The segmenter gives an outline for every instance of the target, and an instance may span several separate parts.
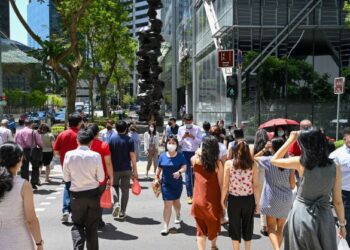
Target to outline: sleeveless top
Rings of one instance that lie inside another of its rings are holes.
[[[243,169],[235,169],[233,165],[233,163],[230,170],[230,176],[229,193],[234,196],[245,196],[252,195],[253,193],[253,169],[241,170]]]

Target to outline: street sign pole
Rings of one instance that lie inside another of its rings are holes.
[[[239,127],[241,126],[242,118],[242,71],[240,67],[237,67],[237,81],[238,85],[237,90],[238,94],[237,92],[236,107],[236,126]]]
[[[337,102],[337,118],[336,133],[336,141],[338,141],[339,137],[338,139],[339,135],[339,121],[340,105],[340,95],[342,94],[336,94],[338,95]]]

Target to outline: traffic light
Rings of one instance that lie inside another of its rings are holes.
[[[227,97],[230,98],[236,99],[238,94],[238,82],[237,75],[233,75],[231,76],[227,76],[227,93]]]

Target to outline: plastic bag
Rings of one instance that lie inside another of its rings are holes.
[[[135,195],[139,195],[141,192],[141,187],[137,178],[134,178],[133,181],[131,189],[132,187],[132,193]]]
[[[350,249],[346,240],[345,239],[341,239],[338,243],[338,248],[336,249],[341,250],[350,250]]]
[[[103,193],[100,199],[100,207],[103,208],[109,209],[112,208],[113,203],[112,201],[112,197],[111,188],[112,187],[108,186],[107,187]]]

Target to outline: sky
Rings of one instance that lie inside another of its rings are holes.
[[[20,22],[19,21],[17,17],[13,11],[11,5],[10,8],[10,39],[15,40],[27,45],[27,33]],[[16,0],[17,6],[22,14],[25,20],[27,19],[27,8],[28,0]]]

